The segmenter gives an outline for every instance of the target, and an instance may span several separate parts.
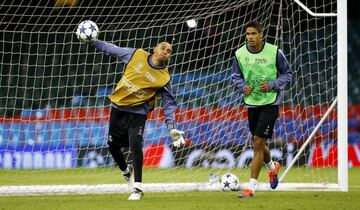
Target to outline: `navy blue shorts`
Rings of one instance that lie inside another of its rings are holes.
[[[249,127],[250,131],[253,136],[257,136],[262,138],[271,139],[272,137],[275,122],[279,115],[279,106],[277,105],[268,105],[264,106],[261,106],[253,108],[248,108],[248,117]]]
[[[109,125],[109,134],[108,143],[114,143],[122,147],[129,147],[131,141],[135,141],[143,143],[143,134],[145,126],[145,123],[147,119],[147,115],[144,115],[122,111],[115,108],[111,108],[110,120]]]

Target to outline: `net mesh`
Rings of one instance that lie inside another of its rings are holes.
[[[150,51],[159,41],[167,41],[173,44],[173,55],[169,65],[175,95],[179,105],[176,117],[178,129],[185,131],[186,145],[178,150],[172,147],[161,108],[155,109],[149,116],[144,135],[144,181],[159,182],[176,181],[179,176],[181,182],[206,181],[210,172],[220,175],[226,171],[233,171],[243,183],[248,180],[249,164],[252,157],[251,143],[247,126],[246,109],[241,102],[241,96],[231,79],[231,62],[235,52],[245,41],[244,26],[250,20],[258,20],[264,25],[264,37],[267,42],[277,44],[287,57],[293,71],[293,78],[284,91],[285,96],[279,119],[276,123],[273,140],[269,144],[274,159],[285,165],[289,164],[299,148],[311,133],[336,96],[337,81],[336,48],[336,17],[312,17],[291,0],[236,1],[218,0],[195,2],[182,0],[170,1],[35,1],[22,1],[16,2],[4,0],[0,8],[0,61],[1,65],[0,116],[0,165],[5,184],[71,183],[74,178],[79,178],[76,183],[94,184],[112,182],[121,182],[121,177],[110,156],[106,144],[110,106],[107,97],[121,77],[124,64],[78,41],[74,32],[80,22],[87,19],[94,21],[100,29],[99,39],[124,47],[141,48]],[[315,136],[313,143],[305,151],[295,165],[294,175],[284,179],[290,182],[336,182],[336,143],[336,113],[332,112]],[[336,13],[336,1],[314,1],[301,1],[316,13]],[[190,19],[197,20],[196,28],[189,28],[185,22]],[[302,175],[296,177],[296,170],[300,170]],[[155,178],[150,173],[157,173]]]

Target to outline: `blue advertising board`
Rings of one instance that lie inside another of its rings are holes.
[[[57,147],[50,145],[30,145],[26,145],[8,146],[0,146],[0,168],[7,169],[48,169],[55,168],[59,169],[64,168],[73,168],[76,166],[77,152],[77,148],[72,147],[63,145]]]

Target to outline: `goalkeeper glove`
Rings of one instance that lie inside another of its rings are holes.
[[[185,143],[185,141],[182,135],[184,134],[184,132],[176,129],[173,127],[169,129],[169,134],[173,142],[173,144],[175,147],[179,147],[180,145]]]

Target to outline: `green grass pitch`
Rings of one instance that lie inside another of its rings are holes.
[[[157,193],[145,192],[144,200],[136,201],[127,201],[128,193],[117,194],[73,195],[29,196],[0,196],[0,210],[5,209],[35,209],[39,210],[48,209],[82,209],[86,210],[95,209],[136,209],[153,210],[172,209],[177,210],[204,209],[208,210],[213,209],[285,209],[289,210],[294,209],[360,209],[360,168],[351,168],[349,171],[349,192],[256,192],[255,197],[251,199],[241,199],[237,198],[238,192],[189,192]],[[96,182],[97,184],[104,183],[124,183],[118,173],[117,169],[100,169],[94,170],[88,169],[84,170],[79,169],[75,170],[61,170],[37,171],[30,171],[0,170],[0,185],[22,185],[30,183],[35,184],[84,184]],[[161,177],[162,181],[174,181],[174,174],[177,174],[177,181],[182,182],[181,174],[187,174],[185,169],[174,169],[168,177],[161,170],[147,169],[144,172],[144,182],[155,182]],[[209,173],[208,169],[199,170],[197,175],[198,179],[193,181],[206,181],[201,178],[207,177]],[[294,180],[302,174],[300,172],[307,169],[293,169],[296,171],[289,174],[288,181]],[[315,176],[329,176],[329,170],[319,170]],[[240,181],[248,181],[248,176],[247,172],[242,172]],[[262,177],[259,179],[265,179],[264,170],[262,170]],[[302,177],[304,183],[308,177]]]

